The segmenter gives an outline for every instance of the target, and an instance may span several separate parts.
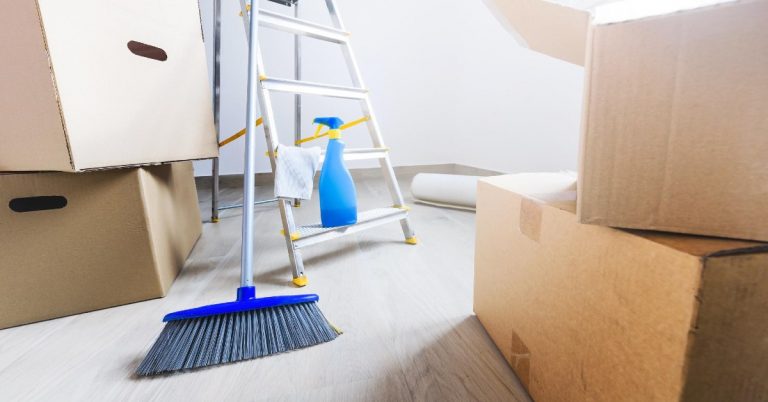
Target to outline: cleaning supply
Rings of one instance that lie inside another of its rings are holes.
[[[321,150],[319,147],[303,148],[279,145],[278,149],[279,157],[276,158],[275,180],[274,187],[275,197],[280,198],[285,198],[307,200],[311,199],[314,182],[314,177],[320,164]]]
[[[255,358],[311,346],[335,339],[341,333],[327,321],[317,306],[318,296],[313,294],[256,298],[252,266],[253,262],[256,137],[255,137],[258,84],[257,54],[258,12],[252,12],[250,18],[250,42],[248,72],[247,113],[246,158],[245,162],[241,266],[241,285],[237,292],[237,299],[233,302],[211,305],[169,314],[163,319],[167,324],[136,372],[140,377]]]
[[[321,215],[321,220],[323,227],[335,227],[352,225],[357,223],[357,200],[355,184],[344,162],[344,154],[345,144],[341,140],[341,128],[344,123],[339,117],[321,117],[314,120],[314,124],[319,124],[318,131],[323,126],[329,127],[329,138],[319,183],[319,191]]]

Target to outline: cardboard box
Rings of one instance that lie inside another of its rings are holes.
[[[0,175],[0,242],[3,251],[0,260],[0,328],[8,327],[165,296],[202,231],[191,161],[143,168],[122,169],[77,174],[67,173],[33,173]]]
[[[197,1],[179,0],[126,0],[26,0],[4,2],[0,18],[0,31],[5,39],[0,43],[0,171],[80,171],[93,169],[215,157],[218,151],[212,113],[210,87],[198,5]]]
[[[489,0],[532,49],[586,67],[585,97],[580,159],[579,218],[582,223],[768,241],[768,146],[768,42],[768,0],[641,1],[637,0]]]
[[[475,288],[475,313],[532,396],[536,401],[765,401],[768,395],[768,244],[651,232],[619,230],[600,226],[579,224],[575,214],[573,178],[546,175],[530,177],[508,176],[481,179],[478,191]],[[529,189],[530,181],[538,183],[540,188]]]

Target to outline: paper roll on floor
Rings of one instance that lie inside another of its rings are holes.
[[[415,176],[412,182],[411,189],[412,194],[416,202],[443,207],[462,209],[475,211],[476,202],[476,196],[478,176],[451,175],[449,174],[434,174],[420,173]]]
[[[475,176],[440,174],[432,174],[420,173],[414,177],[411,188],[412,194],[416,202],[436,206],[461,209],[474,211],[476,207],[477,182],[481,177]],[[542,200],[552,203],[575,200],[577,173],[572,171],[564,171],[556,173],[520,173],[509,176],[515,178],[513,190],[528,194],[535,198],[538,195],[542,194]],[[548,198],[549,193],[567,194],[566,198],[562,200]]]

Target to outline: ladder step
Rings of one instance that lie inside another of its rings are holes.
[[[387,208],[379,208],[358,213],[358,222],[354,225],[342,227],[330,228],[323,228],[321,223],[297,227],[298,238],[294,242],[294,246],[298,249],[344,236],[350,234],[382,225],[388,223],[401,220],[407,217],[408,211],[405,209],[391,207]]]
[[[365,99],[368,92],[366,89],[339,86],[316,83],[284,79],[266,78],[261,80],[264,89],[279,92],[285,92],[297,94],[301,94],[316,95],[332,97],[352,99]]]
[[[353,148],[349,149],[346,149],[344,153],[344,159],[348,161],[361,160],[366,160],[381,159],[385,158],[388,154],[389,150],[388,148],[360,148],[358,149]],[[321,164],[325,158],[325,150],[321,154]]]
[[[275,13],[264,10],[260,10],[259,15],[259,22],[261,26],[301,35],[334,43],[343,44],[349,41],[350,33],[325,26]]]

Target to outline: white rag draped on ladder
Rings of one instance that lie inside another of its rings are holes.
[[[303,148],[280,145],[277,150],[275,181],[275,197],[307,200],[311,199],[313,188],[313,183],[315,174],[319,167],[320,162],[321,150],[319,147]]]

